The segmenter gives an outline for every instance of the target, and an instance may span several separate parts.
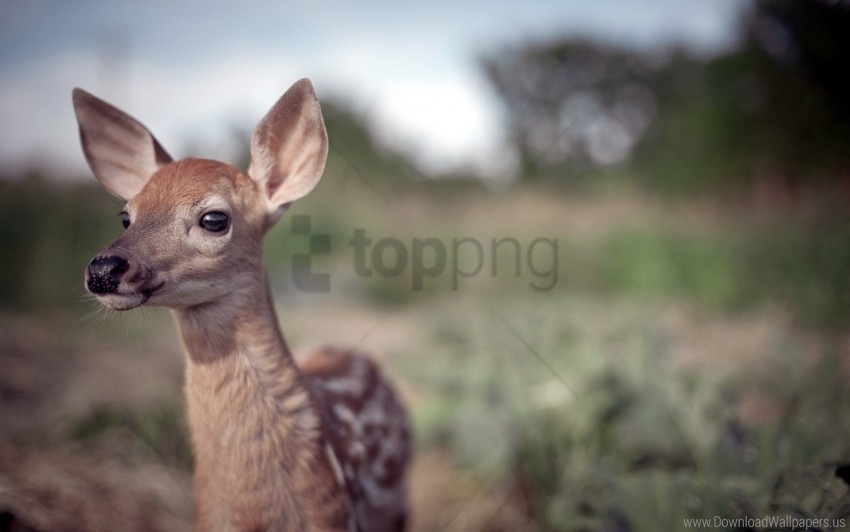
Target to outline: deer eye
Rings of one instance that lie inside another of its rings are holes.
[[[203,215],[200,220],[199,225],[204,229],[211,232],[221,232],[226,230],[229,225],[229,220],[228,215],[222,212],[210,212]]]
[[[122,224],[124,228],[125,229],[129,227],[130,223],[130,217],[128,213],[122,211],[120,214]]]

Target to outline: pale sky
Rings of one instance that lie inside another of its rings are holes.
[[[708,51],[728,44],[742,0],[574,0],[505,1],[493,0],[415,2],[318,0],[311,2],[193,0],[189,1],[1,0],[0,5],[0,166],[15,169],[33,165],[66,175],[88,176],[80,149],[70,98],[72,87],[79,86],[127,111],[147,125],[173,156],[199,155],[227,160],[232,157],[232,128],[251,128],[294,80],[311,77],[319,96],[345,100],[366,115],[382,142],[408,150],[425,168],[441,171],[468,163],[486,169],[499,165],[505,152],[499,106],[477,67],[477,57],[507,44],[559,35],[583,35],[638,46],[652,46],[674,41]]]

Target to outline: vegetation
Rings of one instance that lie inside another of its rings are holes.
[[[846,2],[773,0],[752,2],[739,23],[737,46],[716,56],[704,57],[678,48],[646,51],[583,39],[561,38],[508,48],[486,56],[481,64],[505,107],[512,140],[521,156],[525,178],[578,179],[599,167],[633,161],[643,182],[662,192],[713,192],[751,186],[794,188],[814,180],[845,187],[850,156],[846,147],[850,141],[850,106],[845,95],[850,91],[850,74],[844,66],[850,23],[850,7]]]
[[[813,366],[805,368],[794,349],[760,362],[767,371],[754,377],[755,367],[736,377],[723,379],[703,369],[675,369],[675,341],[644,322],[610,332],[629,348],[612,349],[613,341],[583,350],[561,334],[570,321],[560,317],[556,320],[524,320],[540,325],[522,330],[534,340],[532,346],[555,370],[527,361],[532,355],[515,339],[496,352],[483,338],[471,338],[456,330],[450,337],[443,364],[457,369],[457,376],[431,371],[422,385],[432,390],[430,409],[422,406],[423,433],[444,435],[431,444],[449,445],[463,467],[510,487],[519,499],[512,502],[544,530],[682,530],[686,518],[704,519],[786,515],[828,518],[832,524],[821,529],[844,529],[849,509],[847,483],[836,475],[836,465],[847,459],[848,391],[835,354],[826,354]],[[759,420],[742,419],[741,405],[759,397],[771,408],[759,413]],[[421,368],[410,368],[410,379],[424,380]]]
[[[780,516],[828,519],[818,530],[850,529],[850,389],[847,384],[850,307],[850,226],[846,208],[850,162],[850,75],[844,55],[850,36],[850,8],[843,2],[754,1],[742,15],[736,46],[708,58],[683,49],[639,50],[567,37],[507,47],[484,57],[481,65],[505,107],[512,147],[522,156],[518,179],[508,190],[490,191],[474,180],[427,180],[405,157],[377,146],[362,118],[337,102],[324,107],[333,146],[325,178],[314,194],[295,204],[266,240],[269,271],[285,329],[294,347],[331,339],[376,352],[410,404],[419,445],[413,479],[417,530],[679,530],[687,518],[728,519]],[[165,313],[153,311],[92,318],[80,281],[87,260],[120,232],[119,203],[93,183],[62,184],[31,175],[0,178],[0,240],[6,255],[0,266],[0,422],[8,431],[0,440],[0,474],[16,463],[41,463],[44,452],[93,457],[90,471],[131,471],[123,481],[96,485],[97,503],[108,486],[132,484],[164,494],[184,493],[191,465],[179,392],[179,347]],[[355,270],[351,239],[357,229],[412,246],[414,239],[435,238],[449,246],[454,238],[515,239],[523,255],[488,254],[481,273],[458,280],[450,264],[414,289],[410,263],[397,275],[362,276]],[[314,270],[330,274],[331,294],[304,294],[291,279],[292,257],[309,252],[310,240],[290,225],[296,215],[310,215],[310,235],[327,235],[330,249],[310,256]],[[525,253],[535,238],[556,238],[557,283],[543,291]],[[11,485],[33,488],[46,501],[51,474],[27,466]],[[22,506],[0,492],[0,528],[13,521]],[[168,506],[170,529],[187,526],[190,504]],[[145,484],[166,470],[168,490]],[[727,520],[713,529],[750,529]]]

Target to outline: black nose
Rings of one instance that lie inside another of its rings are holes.
[[[86,282],[88,290],[96,294],[111,293],[115,292],[120,282],[122,276],[129,268],[129,264],[127,260],[122,257],[115,255],[109,256],[99,256],[94,258],[89,264],[87,268],[88,277]]]

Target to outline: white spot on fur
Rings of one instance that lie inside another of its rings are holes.
[[[345,486],[345,481],[342,469],[338,460],[336,454],[333,450],[330,444],[326,442],[325,445],[325,450],[331,463],[335,476],[340,486]]]

